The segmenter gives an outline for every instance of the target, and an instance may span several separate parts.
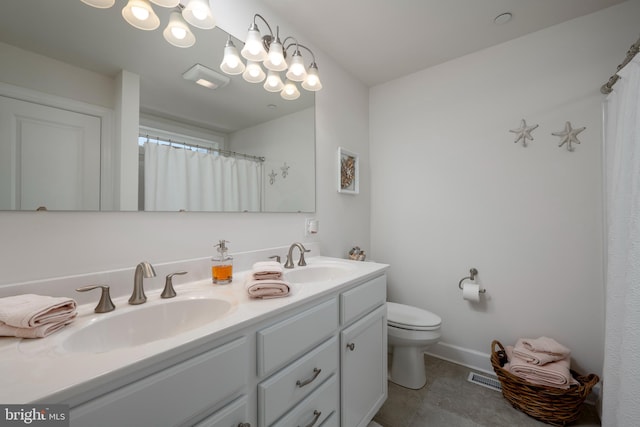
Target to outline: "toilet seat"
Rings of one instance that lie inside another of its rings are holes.
[[[411,306],[391,302],[387,302],[387,322],[389,326],[410,330],[425,331],[439,329],[442,321],[439,316],[426,310]]]

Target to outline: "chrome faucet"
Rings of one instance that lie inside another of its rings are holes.
[[[304,253],[309,252],[301,243],[295,242],[290,246],[287,257],[286,262],[284,266],[286,268],[294,268],[294,264],[292,258],[293,250],[296,246],[300,251],[300,258],[298,264],[300,266],[305,266],[307,265],[304,257]]]
[[[128,299],[129,304],[135,305],[144,303],[147,299],[144,292],[143,283],[143,278],[149,278],[157,276],[153,267],[149,262],[143,261],[137,265],[135,272],[134,279],[134,285],[133,292],[129,300]]]

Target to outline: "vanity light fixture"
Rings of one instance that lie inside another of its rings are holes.
[[[88,5],[92,6],[96,8],[109,8],[113,6],[115,4],[115,0],[80,0],[84,3]]]
[[[164,40],[177,47],[186,48],[192,46],[195,42],[195,37],[184,19],[180,13],[176,11],[171,13],[169,23],[163,32]]]
[[[230,82],[230,78],[224,75],[218,73],[200,64],[196,64],[185,72],[183,74],[183,78],[194,82],[209,89],[217,89],[225,86]]]
[[[297,99],[300,95],[296,82],[300,82],[304,89],[310,91],[317,91],[322,89],[314,53],[307,47],[299,43],[294,37],[288,36],[281,41],[279,33],[279,27],[276,27],[275,37],[270,24],[259,14],[255,14],[247,35],[245,44],[240,53],[247,60],[246,67],[237,64],[242,62],[237,50],[229,38],[226,44],[224,57],[220,67],[223,72],[231,75],[242,74],[244,79],[251,83],[259,83],[267,79],[263,86],[265,90],[273,92],[280,92],[282,98],[289,100]],[[269,29],[269,34],[262,36],[256,22],[259,17]],[[300,49],[307,51],[312,56],[312,61],[307,69]],[[282,83],[280,72],[286,71],[286,82]],[[288,55],[289,50],[293,51]],[[266,74],[262,67],[266,69]]]
[[[227,74],[231,75],[235,75],[242,74],[245,69],[245,65],[242,61],[236,47],[235,46],[230,37],[229,37],[226,43],[224,51],[224,57],[222,62],[220,66],[221,70]]]
[[[170,17],[169,22],[163,33],[164,38],[172,45],[183,48],[192,46],[196,40],[188,24],[201,29],[211,29],[215,27],[215,20],[207,0],[129,0],[122,10],[122,16],[128,23],[136,28],[149,31],[158,28],[160,24],[160,19],[156,14],[150,2],[158,6],[168,8],[175,8]],[[85,4],[102,9],[110,8],[115,4],[115,0],[80,0]]]

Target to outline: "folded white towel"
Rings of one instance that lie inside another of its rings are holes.
[[[8,336],[22,338],[43,338],[55,332],[71,323],[78,313],[74,313],[71,317],[63,321],[54,323],[49,323],[30,328],[21,328],[5,324],[0,322],[0,336]]]
[[[526,380],[530,383],[564,389],[568,389],[572,385],[579,385],[580,383],[572,377],[570,370],[570,359],[566,358],[555,362],[548,363],[543,366],[533,365],[514,355],[512,345],[505,348],[509,362],[503,367],[517,376]]]
[[[29,294],[25,294],[10,297],[0,298],[0,322],[10,326],[21,328],[32,328],[47,324],[64,322],[69,319],[75,317],[77,304],[74,299],[63,297],[54,297]]]
[[[543,336],[535,339],[527,338],[519,339],[519,343],[526,349],[533,352],[544,353],[560,356],[568,357],[570,354],[570,349],[569,349],[556,341],[552,338]]]
[[[282,297],[289,295],[291,287],[289,283],[285,281],[277,279],[263,279],[257,280],[249,278],[245,285],[248,293],[251,298],[259,298],[264,299]]]
[[[544,341],[519,339],[513,349],[513,354],[529,363],[536,365],[541,365],[569,358],[571,352],[567,348],[561,345],[550,338],[542,337],[547,339]],[[531,349],[533,348],[546,348],[548,351],[536,351]],[[555,350],[558,352],[551,352],[548,350]],[[533,346],[531,345],[531,341],[535,342]],[[545,346],[542,347],[540,343],[541,343]]]
[[[254,263],[252,270],[252,275],[254,279],[280,279],[284,273],[284,269],[280,263],[276,261],[262,261]]]

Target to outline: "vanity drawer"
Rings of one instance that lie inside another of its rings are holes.
[[[194,427],[235,427],[248,421],[248,409],[247,398],[243,396],[244,397],[239,398],[193,426]]]
[[[141,426],[179,425],[185,422],[195,414],[203,412],[240,391],[248,383],[247,366],[249,362],[247,339],[243,337],[182,362],[71,409],[70,416],[70,423],[72,427],[86,426],[90,427]]]
[[[317,426],[319,426],[333,414],[337,413],[339,409],[339,392],[338,381],[336,375],[332,375],[327,381],[320,386],[309,396],[302,401],[291,411],[272,426],[273,427]]]
[[[338,338],[334,336],[286,368],[261,383],[258,387],[259,425],[266,426],[270,425],[285,413],[293,406],[313,391],[317,386],[321,384],[334,373],[337,372],[339,355]]]
[[[264,376],[294,359],[304,352],[309,350],[336,331],[338,324],[338,311],[337,302],[335,298],[302,312],[272,326],[257,332],[257,368],[259,376]]]
[[[345,292],[340,295],[341,316],[341,324],[344,326],[361,316],[369,312],[378,306],[386,302],[386,275],[383,275],[362,284],[350,290]]]

